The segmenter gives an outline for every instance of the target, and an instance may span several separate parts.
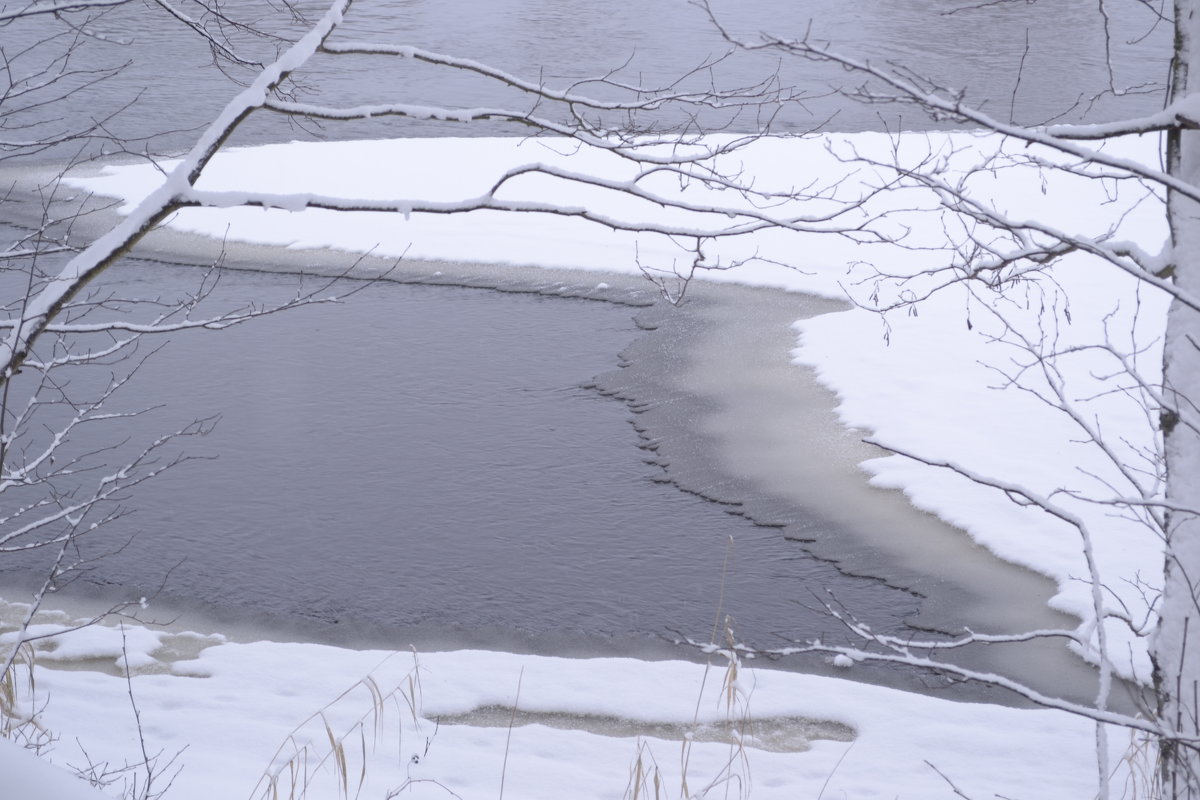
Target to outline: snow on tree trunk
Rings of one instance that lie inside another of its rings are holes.
[[[1160,624],[1151,646],[1161,720],[1186,738],[1200,735],[1198,682],[1200,678],[1200,517],[1178,510],[1171,515],[1167,532],[1164,589],[1160,609]],[[1168,499],[1174,507],[1200,508],[1200,343],[1200,314],[1176,299],[1169,310],[1164,360],[1165,399],[1169,407],[1162,412],[1168,482]],[[1172,191],[1168,201],[1174,280],[1179,288],[1194,295],[1200,290],[1200,203]],[[1172,69],[1171,102],[1200,92],[1200,67],[1192,73],[1189,65],[1200,64],[1200,1],[1176,0],[1176,54]],[[1195,742],[1163,741],[1161,749],[1162,795],[1169,798],[1200,798],[1200,751]],[[1200,186],[1200,131],[1176,129],[1168,136],[1168,171],[1194,186]]]

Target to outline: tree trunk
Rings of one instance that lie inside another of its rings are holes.
[[[1200,679],[1200,518],[1195,514],[1177,512],[1168,517],[1164,593],[1160,603],[1160,625],[1151,644],[1160,720],[1189,738],[1200,735],[1198,683]],[[1165,444],[1168,501],[1177,506],[1200,508],[1200,376],[1200,314],[1175,299],[1169,309],[1164,358],[1165,404],[1161,417]],[[1167,198],[1175,285],[1192,296],[1200,295],[1200,203],[1171,192]],[[1200,63],[1200,0],[1175,0],[1175,50],[1168,104],[1200,91],[1200,65],[1194,74],[1188,67]],[[1160,753],[1163,798],[1200,798],[1200,750],[1194,742],[1162,741]],[[1174,130],[1168,139],[1168,169],[1172,175],[1200,187],[1200,131]]]

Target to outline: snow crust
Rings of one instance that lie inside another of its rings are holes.
[[[164,634],[139,626],[124,628],[105,625],[96,625],[75,629],[68,623],[41,623],[27,627],[24,640],[42,640],[47,645],[38,649],[38,662],[69,662],[96,659],[111,659],[119,668],[127,656],[135,666],[144,666],[153,660],[153,653],[160,648]],[[0,646],[10,646],[17,640],[15,631],[0,635]]]

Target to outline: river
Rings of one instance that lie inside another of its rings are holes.
[[[1137,3],[1106,3],[1111,36],[1093,4],[888,0],[852,4],[836,0],[714,0],[713,13],[738,39],[754,42],[765,32],[782,39],[808,37],[862,60],[899,64],[937,85],[963,90],[965,98],[997,117],[1030,124],[1053,120],[1100,120],[1157,110],[1167,73],[1171,31]],[[703,64],[719,61],[680,84],[684,87],[750,87],[773,77],[806,98],[786,109],[751,110],[735,119],[690,108],[632,120],[643,127],[694,118],[704,126],[752,130],[771,112],[776,131],[922,129],[949,126],[910,107],[849,102],[838,92],[855,88],[862,81],[839,68],[768,52],[735,52],[696,4],[681,0],[359,0],[337,34],[343,40],[389,41],[472,59],[560,88],[582,80],[579,90],[605,96],[601,77],[648,86],[666,86]],[[191,146],[197,129],[211,120],[238,87],[213,67],[209,45],[189,31],[134,3],[99,13],[78,40],[69,75],[54,82],[51,97],[73,91],[50,105],[10,101],[7,111],[28,106],[18,117],[21,123],[43,122],[22,137],[60,132],[87,120],[103,120],[105,131],[133,152],[179,152]],[[467,107],[500,105],[528,111],[532,101],[472,74],[401,60],[319,56],[294,76],[298,99],[342,105],[387,102]],[[527,127],[495,122],[465,124],[410,119],[301,125],[267,114],[251,118],[232,139],[235,144],[320,138],[350,139],[428,136],[528,135]],[[12,69],[29,72],[43,60],[35,42],[63,29],[49,17],[0,29],[7,53],[19,53]],[[238,2],[238,17],[294,38],[305,29],[268,0]],[[271,58],[276,42],[235,34],[235,41],[251,58]],[[37,154],[46,163],[78,155],[81,142]],[[294,5],[313,18],[327,6],[323,1],[305,0]],[[228,74],[244,82],[253,73],[232,67]],[[55,39],[43,52],[60,54],[63,42]],[[114,144],[93,139],[87,145],[112,151]]]
[[[842,634],[820,605],[833,597],[882,631],[915,631],[907,625],[951,627],[962,615],[999,625],[1038,611],[1050,586],[960,545],[960,572],[905,560],[854,531],[886,523],[954,540],[957,535],[885,493],[855,487],[856,444],[839,438],[828,398],[786,360],[789,321],[830,308],[738,289],[705,290],[688,309],[660,309],[646,286],[605,275],[611,290],[593,298],[576,277],[538,273],[499,278],[483,268],[414,265],[402,281],[369,285],[346,303],[304,309],[224,332],[181,335],[145,362],[130,389],[130,402],[158,410],[105,428],[104,435],[140,436],[218,413],[214,433],[186,448],[195,459],[139,488],[127,515],[110,526],[102,549],[131,542],[84,574],[74,589],[101,598],[155,590],[164,609],[199,611],[215,622],[348,643],[502,647],[556,653],[669,655],[672,636],[708,638],[719,612],[731,614],[739,639],[761,645]],[[877,57],[905,58],[919,71],[970,86],[973,97],[1024,121],[1045,119],[1074,106],[1071,116],[1089,119],[1155,105],[1153,95],[1135,94],[1075,105],[1109,83],[1092,13],[1029,3],[1023,16],[998,7],[959,14],[936,13],[942,4],[895,0],[863,10],[832,2],[738,4],[737,31],[747,36],[766,23],[788,36],[805,30]],[[346,34],[365,37],[384,30],[420,46],[457,52],[551,80],[585,78],[624,62],[623,74],[668,76],[725,49],[709,22],[689,3],[639,3],[626,12],[597,2],[393,2],[357,5]],[[122,45],[87,42],[94,65],[128,58],[130,67],[55,107],[67,120],[141,96],[107,126],[118,137],[171,127],[138,146],[177,151],[229,96],[230,84],[203,64],[210,56],[191,36],[125,8],[94,23]],[[736,469],[736,445],[746,424],[786,417],[799,394],[828,441],[792,460],[840,491],[850,514],[822,510],[814,494],[769,492]],[[319,62],[303,81],[312,97],[351,101],[400,90],[408,102],[496,103],[495,91],[457,73],[398,72],[345,60]],[[768,65],[813,95],[810,103],[778,121],[785,130],[807,129],[819,120],[840,131],[934,125],[829,94],[830,71],[748,55],[713,68],[723,82],[758,81]],[[240,131],[240,144],[319,136],[335,138],[512,133],[511,129],[423,122],[294,129],[269,121]],[[157,261],[129,259],[105,278],[105,291],[174,295],[197,280],[187,252],[197,242],[162,247]],[[775,357],[779,392],[769,413],[728,377],[753,351]],[[265,302],[294,290],[295,279],[266,272],[229,272],[216,294]],[[1117,45],[1120,86],[1157,79],[1164,69],[1153,31],[1135,49]],[[1059,653],[1031,668],[1064,694],[1087,697],[1087,673]],[[290,257],[259,252],[234,260],[244,267],[287,272]],[[866,677],[921,689],[929,676],[866,670]],[[5,565],[16,583],[27,565]],[[53,149],[35,159],[48,163],[64,155]]]

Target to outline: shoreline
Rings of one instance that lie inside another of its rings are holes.
[[[1079,621],[1049,609],[1045,603],[1056,591],[1053,581],[992,556],[963,533],[914,508],[897,492],[871,488],[857,463],[880,453],[843,428],[835,417],[836,397],[818,383],[812,369],[791,364],[795,320],[844,308],[840,303],[806,295],[695,280],[681,309],[665,305],[650,282],[625,274],[504,265],[382,259],[329,250],[303,250],[229,242],[161,229],[138,243],[137,258],[187,265],[207,265],[220,258],[227,269],[373,279],[586,299],[631,306],[645,332],[622,356],[624,368],[595,377],[594,388],[625,402],[651,459],[675,487],[721,504],[761,526],[772,528],[847,574],[871,577],[921,596],[922,613],[907,621],[915,627],[946,632],[966,626],[988,631],[1016,621],[1024,628],[1075,627]],[[1095,671],[1060,645],[1042,642],[1035,649],[1015,648],[998,660],[996,649],[965,654],[965,664],[1001,669],[1047,691],[1085,700],[1094,694]],[[90,197],[80,228],[88,235],[105,228],[117,214],[102,201]],[[44,170],[20,170],[24,190],[48,176]],[[830,522],[824,527],[800,520],[800,508]],[[26,222],[36,222],[37,214],[26,205]]]

